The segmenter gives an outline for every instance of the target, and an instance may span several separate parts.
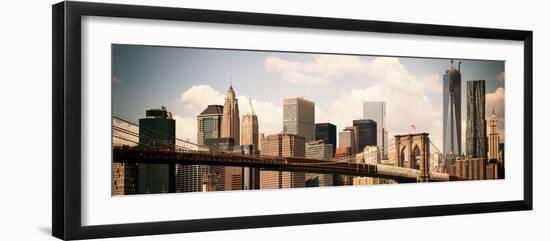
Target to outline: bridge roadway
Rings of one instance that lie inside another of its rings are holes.
[[[130,163],[171,164],[194,165],[207,165],[228,166],[251,167],[261,168],[271,170],[302,172],[334,174],[360,176],[393,179],[400,183],[411,182],[416,182],[419,170],[379,164],[371,164],[348,162],[343,159],[321,160],[305,158],[287,157],[279,157],[260,155],[250,155],[230,153],[214,151],[168,150],[153,150],[130,148],[113,148],[113,162]],[[441,173],[430,173],[430,181],[449,181],[449,175]]]

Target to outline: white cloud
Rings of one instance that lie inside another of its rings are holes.
[[[178,116],[180,115],[173,115],[174,120],[175,118],[176,124],[176,136],[177,138],[185,141],[189,141],[193,143],[196,143],[197,139],[197,118]],[[178,143],[179,146],[182,143]]]
[[[190,88],[184,91],[180,96],[180,100],[184,110],[192,115],[197,115],[201,112],[209,105],[216,104],[223,105],[224,99],[224,95],[210,86],[208,85],[195,85]]]
[[[280,74],[283,80],[295,84],[307,84],[326,85],[331,81],[346,79],[346,77],[360,77],[376,83],[391,81],[391,85],[395,87],[411,89],[417,91],[425,91],[441,93],[442,89],[437,87],[440,85],[439,77],[429,76],[420,77],[412,75],[408,71],[400,62],[398,58],[388,57],[380,57],[370,61],[366,61],[356,56],[328,55],[316,55],[312,62],[305,63],[286,60],[275,57],[267,57],[264,62],[264,67],[268,72]]]
[[[486,101],[487,117],[489,117],[493,109],[494,109],[495,113],[498,117],[504,117],[504,104],[505,90],[503,87],[499,87],[492,93],[487,93],[486,96]]]

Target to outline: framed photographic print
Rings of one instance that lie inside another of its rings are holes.
[[[67,1],[53,5],[53,235],[63,240],[345,222],[523,210],[532,210],[532,31],[526,31],[239,12],[78,2]]]

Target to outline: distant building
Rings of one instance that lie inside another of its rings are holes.
[[[254,114],[247,114],[243,116],[241,126],[241,145],[252,145],[253,150],[252,153],[254,154],[259,153],[259,128],[258,119],[256,115]]]
[[[336,150],[335,157],[348,157],[353,155],[352,148],[348,146],[343,146],[345,147],[338,147]]]
[[[305,99],[300,97],[295,98],[285,98],[283,101],[283,133],[295,135],[300,136],[305,138],[305,141],[311,141],[315,139],[315,109],[314,102]]]
[[[355,136],[356,152],[360,152],[367,146],[373,146],[371,145],[377,146],[377,123],[370,119],[362,119],[360,120],[353,120],[353,125],[356,131]]]
[[[176,192],[192,192],[213,191],[221,185],[218,181],[215,185],[213,182],[219,174],[219,170],[210,170],[210,166],[204,165],[176,165]],[[206,146],[211,145],[211,140],[220,138],[221,134],[221,129],[223,110],[223,106],[219,105],[208,105],[197,117],[197,144],[201,146]],[[213,149],[218,147],[209,147]]]
[[[493,109],[491,116],[490,115],[489,125],[488,156],[488,160],[500,160],[499,155],[499,146],[500,142],[498,130],[498,125],[496,115]]]
[[[305,150],[306,152],[306,158],[316,159],[321,160],[329,160],[333,158],[333,144],[328,144],[323,140],[318,140],[316,141],[307,142]],[[305,183],[307,187],[332,186],[333,184],[333,176],[330,174],[305,173],[305,177],[306,183]]]
[[[235,146],[235,141],[233,138],[221,137],[219,138],[214,138],[205,140],[205,145],[211,150],[219,151],[224,152],[229,152],[233,151],[233,150],[236,145]]]
[[[325,144],[331,144],[333,148],[332,150],[332,154],[334,155],[337,145],[337,136],[336,126],[330,123],[316,123],[315,126],[315,140],[323,140]]]
[[[504,178],[500,173],[498,164],[491,163],[486,165],[486,179],[502,179]]]
[[[347,127],[341,132],[339,132],[339,143],[338,147],[349,147],[351,153],[355,153],[356,147],[356,139],[355,134],[357,130],[353,127]],[[338,150],[336,148],[335,155]]]
[[[164,106],[160,109],[151,109],[146,111],[146,117],[139,120],[139,145],[141,148],[162,150],[175,150],[175,128],[176,124],[171,113],[167,111]],[[158,193],[175,192],[175,183],[174,179],[175,169],[175,165],[171,164],[138,164],[138,192],[142,194],[149,193]]]
[[[305,155],[307,158],[323,160],[328,160],[332,158],[333,156],[332,150],[333,148],[332,144],[328,144],[323,140],[319,140],[315,141],[307,142],[305,146]]]
[[[225,167],[221,166],[195,165],[186,165],[182,167],[180,176],[182,176],[178,192],[193,192],[216,191],[225,191]],[[205,140],[203,144],[211,150],[227,152],[233,150],[234,142],[234,138],[221,138],[210,138]]]
[[[496,179],[497,177],[498,168],[496,165],[488,163],[485,158],[458,158],[455,163],[454,168],[450,169],[454,172],[449,173],[453,176],[459,177],[459,178],[467,180],[473,180]]]
[[[223,170],[223,174],[222,174],[224,182],[224,188],[226,191],[237,190],[243,190],[243,172],[244,168],[242,167],[226,166],[221,170]]]
[[[138,177],[138,167],[136,163],[126,163],[112,162],[112,195],[123,195],[136,194],[138,191]]]
[[[128,163],[112,162],[111,164],[112,180],[111,178],[112,186],[112,195],[125,195],[134,194],[138,193],[138,163]],[[137,139],[134,135],[130,134],[122,133],[118,133],[112,136],[112,143],[113,147],[120,148],[131,148],[136,146]],[[132,132],[136,133],[140,132],[137,126],[131,127],[125,126],[113,118],[112,124],[114,129],[114,127],[127,129]],[[119,137],[125,138],[123,139],[117,137]]]
[[[393,180],[379,178],[369,177],[353,177],[352,181],[354,186],[370,185],[374,185],[383,184],[393,183]]]
[[[243,167],[242,178],[242,183],[243,181],[242,188],[243,190],[260,189],[260,169],[258,168],[247,167]],[[240,154],[249,155],[259,154],[258,152],[254,153],[255,151],[253,147],[253,145],[245,144],[233,149],[232,153],[236,153]]]
[[[217,138],[221,137],[221,127],[223,111],[223,106],[219,105],[208,105],[208,107],[200,113],[197,117],[197,125],[198,129],[197,134],[197,144],[204,145],[204,141],[207,139]]]
[[[259,134],[258,149],[261,153],[262,151],[263,146],[262,145],[265,141],[265,137],[264,133],[261,133]]]
[[[473,158],[487,158],[487,136],[486,129],[487,125],[485,117],[485,80],[474,80],[467,82],[467,119],[466,126],[467,124],[466,137],[466,157]]]
[[[353,178],[352,176],[336,174],[334,175],[333,176],[333,185],[336,186],[353,185]],[[343,158],[350,157],[354,156],[354,152],[351,150],[353,150],[351,146],[341,146],[336,149],[335,156],[335,158]]]
[[[363,157],[365,163],[374,164],[380,164],[381,162],[381,154],[382,154],[378,146],[374,145],[369,145],[364,148],[362,153]]]
[[[209,166],[210,172],[219,173],[218,180],[214,180],[218,185],[214,190],[219,191],[242,190],[243,188],[243,178],[242,180],[243,168],[241,167],[227,166]],[[206,144],[210,149],[219,151],[228,152],[233,152],[236,147],[234,138],[223,137],[222,138],[210,139],[206,140]]]
[[[377,145],[382,153],[384,157],[387,156],[388,150],[387,151],[388,139],[388,133],[386,117],[386,103],[382,101],[367,101],[363,103],[363,119],[370,119],[377,123],[376,132],[376,141]]]
[[[221,133],[221,137],[229,138],[233,138],[235,141],[235,145],[240,145],[240,128],[238,100],[232,86],[230,86],[227,92],[225,99],[222,118]]]
[[[446,70],[443,76],[443,154],[453,156],[449,159],[454,159],[454,156],[461,155],[461,146],[462,142],[461,135],[462,131],[461,112],[461,76],[460,67],[461,61],[458,65],[458,69],[455,68],[452,61],[449,69]],[[448,163],[445,165],[449,165],[453,163]]]
[[[208,183],[207,177],[209,173],[209,166],[203,165],[180,165],[176,170],[176,192],[193,192],[212,191],[216,188],[212,187],[207,187]]]
[[[305,141],[304,137],[290,134],[274,134],[272,135],[268,135],[262,145],[262,155],[285,157],[305,157]],[[270,189],[304,187],[305,185],[305,174],[302,172],[286,172],[280,171],[260,170],[260,189]]]

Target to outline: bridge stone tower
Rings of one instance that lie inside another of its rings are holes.
[[[419,174],[417,178],[417,182],[428,182],[430,177],[429,174],[429,157],[430,153],[429,148],[430,144],[429,135],[428,133],[419,133],[415,134],[395,135],[395,162],[397,167],[402,167],[419,170]],[[417,165],[417,157],[419,162]]]

